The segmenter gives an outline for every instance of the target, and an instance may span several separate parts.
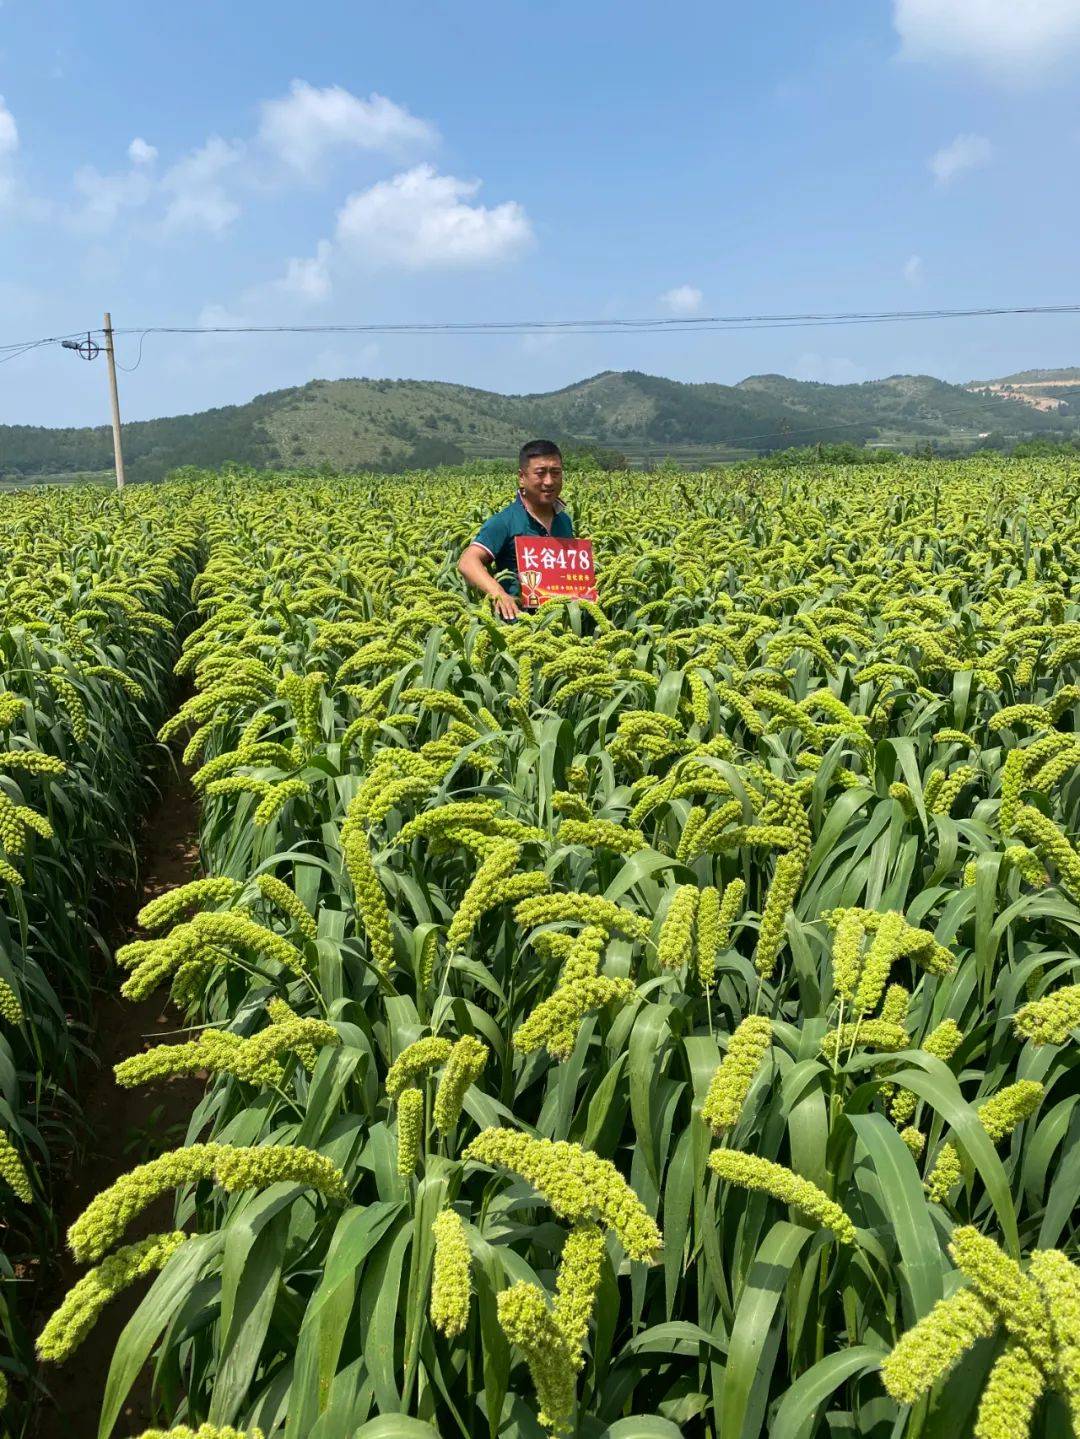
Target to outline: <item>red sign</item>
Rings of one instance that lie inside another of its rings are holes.
[[[514,537],[522,601],[526,607],[533,607],[546,601],[574,599],[597,601],[597,594],[592,542],[586,539],[526,535]]]

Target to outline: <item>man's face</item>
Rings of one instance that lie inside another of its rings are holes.
[[[553,505],[560,495],[563,484],[563,470],[561,458],[555,454],[531,458],[525,467],[519,471],[519,485],[525,499],[533,504],[545,507]]]

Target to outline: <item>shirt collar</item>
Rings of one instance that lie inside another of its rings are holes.
[[[520,505],[527,515],[534,519],[538,523],[544,523],[535,516],[525,503],[520,488],[515,495],[515,502]],[[566,512],[566,506],[561,499],[556,499],[553,506],[553,517]]]

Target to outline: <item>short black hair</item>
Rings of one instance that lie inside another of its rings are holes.
[[[530,459],[551,456],[557,456],[561,461],[562,457],[561,451],[555,443],[549,440],[537,439],[528,442],[520,448],[518,459],[519,469],[525,469]]]

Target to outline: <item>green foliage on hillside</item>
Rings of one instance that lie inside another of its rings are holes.
[[[125,425],[125,459],[131,480],[156,480],[181,464],[215,467],[230,462],[266,469],[320,468],[388,472],[457,464],[467,459],[511,459],[523,439],[540,434],[595,456],[604,464],[706,463],[806,447],[882,445],[914,450],[978,448],[991,433],[997,446],[1009,447],[1026,438],[1080,436],[1080,406],[1045,414],[1016,401],[947,384],[928,376],[903,376],[851,385],[831,385],[760,374],[735,385],[688,384],[635,372],[608,371],[552,393],[506,396],[458,385],[417,381],[359,380],[320,381],[259,396],[247,404]],[[14,482],[111,468],[111,434],[106,427],[76,429],[0,426],[0,479]]]

